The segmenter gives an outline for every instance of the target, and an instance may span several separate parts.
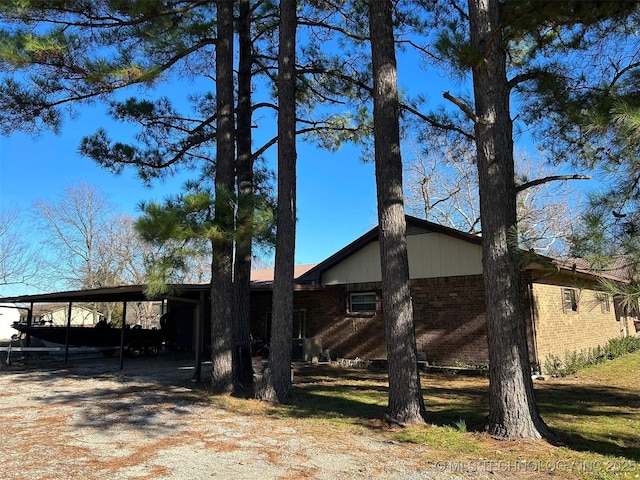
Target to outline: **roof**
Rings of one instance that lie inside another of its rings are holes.
[[[574,258],[566,260],[556,259],[551,259],[552,264],[561,270],[563,270],[590,276],[594,276],[628,284],[630,280],[629,271],[629,265],[620,260],[616,260],[610,268],[600,270],[593,269],[587,260],[580,258]]]
[[[32,303],[93,302],[125,302],[159,300],[167,298],[190,300],[196,300],[201,292],[209,293],[210,285],[206,284],[189,284],[171,285],[167,293],[151,298],[145,293],[147,285],[136,285],[96,288],[96,289],[75,290],[40,294],[22,295],[0,298],[0,302],[27,304]],[[258,288],[267,289],[272,287],[274,275],[274,268],[251,271],[252,288]],[[313,264],[295,266],[294,274],[295,279],[316,265]]]
[[[351,243],[311,269],[304,274],[297,278],[296,283],[303,284],[315,284],[319,283],[323,273],[332,268],[350,256],[370,243],[378,241],[379,237],[378,227],[377,226],[372,229]],[[480,236],[468,233],[411,216],[405,215],[407,227],[407,236],[431,233],[438,233],[446,235],[474,244],[481,245],[482,241]]]
[[[545,270],[551,267],[561,271],[578,273],[584,275],[605,278],[620,282],[628,282],[628,275],[624,275],[628,270],[628,265],[618,262],[610,269],[603,271],[598,271],[591,269],[586,261],[582,259],[563,260],[535,254],[531,262],[524,268],[528,270]],[[326,271],[332,268],[370,243],[380,240],[377,226],[372,229],[302,275],[296,279],[296,284],[319,284],[322,276]],[[482,245],[482,236],[468,233],[405,214],[407,229],[407,236],[429,233],[438,233],[478,245]],[[540,263],[536,262],[535,258],[540,259]]]
[[[8,297],[0,299],[1,302],[14,303],[44,303],[67,302],[124,302],[158,300],[163,298],[176,297],[187,299],[194,299],[198,298],[200,292],[208,292],[209,288],[209,284],[186,284],[182,285],[171,285],[168,293],[150,299],[145,293],[146,285],[138,285],[122,286],[70,291]]]
[[[0,298],[0,302],[13,303],[71,302],[122,302],[159,300],[169,298],[179,298],[185,300],[197,300],[201,292],[209,293],[210,284],[182,284],[180,285],[171,285],[169,293],[152,298],[145,294],[146,285],[136,285],[61,292]],[[376,226],[343,248],[320,263],[295,266],[294,275],[296,289],[314,289],[319,285],[322,274],[370,243],[379,240],[378,226]],[[524,269],[533,270],[543,270],[553,266],[559,270],[576,272],[585,275],[601,277],[621,282],[628,282],[628,278],[624,275],[626,265],[616,265],[613,270],[602,272],[591,270],[586,261],[581,259],[563,260],[537,255],[542,262],[531,261]],[[407,215],[406,214],[407,236],[431,233],[438,233],[478,245],[482,245],[482,237]],[[251,284],[252,288],[269,290],[273,286],[274,268],[251,271]]]
[[[251,273],[251,279],[252,287],[258,287],[271,286],[273,282],[275,270],[273,267],[268,269],[252,270]],[[316,266],[316,264],[304,264],[294,266],[294,281]]]

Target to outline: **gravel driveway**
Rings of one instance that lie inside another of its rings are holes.
[[[60,360],[33,361],[0,367],[0,443],[2,447],[1,479],[184,479],[232,478],[237,479],[420,479],[445,478],[423,447],[386,441],[372,436],[334,432],[330,427],[294,419],[272,419],[242,414],[212,406],[191,381],[193,374],[191,357],[161,356],[150,359],[131,359],[126,362],[124,371],[120,371],[118,358],[75,358],[65,367]]]

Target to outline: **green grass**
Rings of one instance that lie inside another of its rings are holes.
[[[538,467],[521,474],[527,478],[533,478],[640,479],[640,351],[611,361],[587,368],[571,376],[534,382],[540,414],[557,436],[560,446],[540,441],[502,441],[494,439],[482,432],[488,412],[488,378],[429,374],[422,374],[423,393],[428,412],[428,425],[403,428],[389,428],[382,421],[386,408],[388,391],[386,374],[366,370],[323,366],[303,366],[296,371],[294,386],[295,400],[292,405],[279,406],[227,397],[215,397],[210,400],[233,410],[251,415],[280,418],[284,421],[303,422],[310,428],[367,432],[390,440],[424,445],[433,458],[472,462],[497,461]],[[557,465],[558,469],[550,474],[546,469]]]
[[[538,404],[543,417],[570,449],[577,452],[598,454],[610,458],[624,458],[636,465],[638,477],[633,476],[629,478],[640,478],[640,351],[616,360],[588,368],[569,378],[555,379],[537,389]]]

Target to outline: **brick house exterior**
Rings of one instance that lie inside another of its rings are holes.
[[[478,276],[457,277],[413,280],[411,286],[414,308],[414,318],[418,351],[425,352],[429,361],[440,364],[451,365],[458,363],[473,364],[484,364],[488,362],[482,278]],[[294,324],[300,312],[304,310],[306,318],[305,337],[319,337],[322,348],[329,349],[332,357],[373,359],[386,357],[386,343],[382,311],[378,310],[374,313],[361,314],[348,312],[346,297],[350,292],[375,291],[379,299],[381,292],[381,282],[372,282],[294,291]],[[267,324],[271,307],[271,291],[254,292],[252,294],[252,331],[264,338],[268,338]],[[298,331],[294,325],[294,337]]]
[[[531,300],[527,299],[528,313],[527,322],[535,330],[535,335],[530,336],[530,346],[536,362],[544,369],[552,356],[562,359],[570,352],[592,349],[598,346],[603,346],[612,338],[637,335],[634,326],[634,317],[625,313],[619,304],[614,301],[613,297],[598,290],[597,280],[590,275],[562,272],[552,276],[541,278],[530,283]]]
[[[440,365],[486,365],[488,361],[484,292],[481,256],[481,238],[407,215],[407,239],[411,289],[417,346],[428,362]],[[295,359],[311,360],[329,349],[332,357],[374,359],[387,357],[381,300],[381,270],[377,228],[374,228],[319,264],[297,268],[294,289],[294,317],[292,347]],[[603,346],[612,338],[638,335],[634,323],[637,319],[626,314],[612,298],[598,291],[598,276],[575,264],[536,257],[537,262],[525,265],[521,271],[521,289],[531,365],[536,370],[544,370],[544,364],[551,355],[563,359],[567,353]],[[176,290],[157,298],[179,320],[180,348],[191,349],[200,342],[204,349],[195,349],[197,360],[209,344],[210,316],[209,284],[177,285]],[[144,286],[139,285],[3,298],[2,302],[32,305],[36,303],[139,302],[147,301]],[[272,297],[272,270],[268,275],[252,272],[251,311],[251,334],[269,341]],[[623,278],[608,275],[608,279],[623,282]]]
[[[408,247],[415,329],[418,352],[423,352],[430,363],[442,365],[486,365],[488,361],[484,293],[481,260],[481,238],[412,217],[407,216]],[[373,229],[337,253],[298,277],[294,294],[294,337],[315,338],[322,347],[330,350],[332,357],[373,359],[386,357],[386,343],[380,300],[381,288],[377,229]],[[566,353],[605,345],[610,338],[636,334],[632,319],[623,315],[611,298],[597,291],[597,277],[586,271],[551,263],[547,265],[528,265],[522,272],[522,292],[531,364],[534,369],[541,371],[548,356],[553,355],[563,358]],[[268,338],[269,313],[271,308],[271,289],[265,285],[252,291],[252,330]],[[354,294],[359,302],[368,297],[370,311],[359,312],[350,307]]]

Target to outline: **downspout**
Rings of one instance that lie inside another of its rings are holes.
[[[529,280],[527,284],[529,299],[529,303],[530,315],[532,331],[532,347],[533,351],[534,361],[537,366],[538,372],[536,373],[542,373],[541,363],[538,357],[537,334],[537,328],[536,321],[534,304],[533,287],[533,280]]]

